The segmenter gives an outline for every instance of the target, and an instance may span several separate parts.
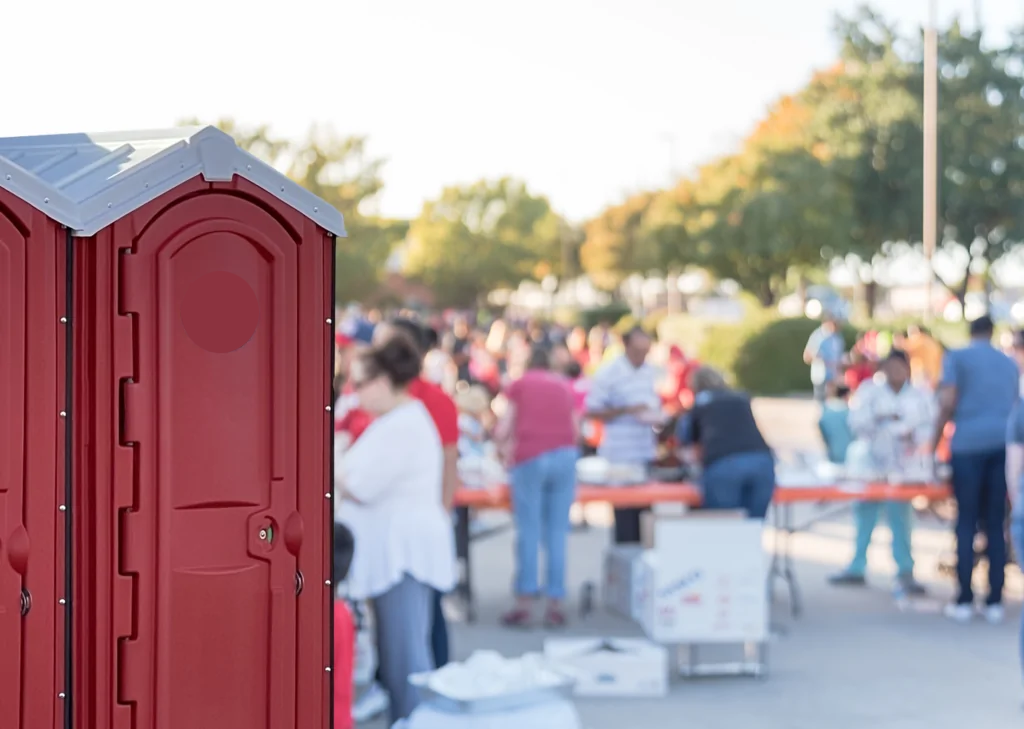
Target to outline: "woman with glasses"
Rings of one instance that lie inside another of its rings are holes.
[[[336,473],[338,519],[352,530],[356,546],[348,579],[349,598],[373,602],[381,679],[390,698],[390,723],[409,717],[419,702],[418,692],[407,681],[412,674],[432,670],[431,629],[435,591],[449,592],[456,582],[453,530],[442,500],[443,451],[440,436],[424,404],[408,393],[408,386],[420,375],[422,358],[417,345],[402,333],[394,333],[387,340],[360,353],[351,364],[350,380],[362,407],[374,417],[372,423],[346,453]]]

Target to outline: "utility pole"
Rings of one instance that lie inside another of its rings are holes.
[[[933,314],[934,267],[933,260],[937,243],[938,144],[937,135],[938,119],[938,86],[937,19],[937,0],[929,0],[930,7],[929,20],[924,35],[924,60],[923,161],[923,251],[927,266],[926,299],[924,318],[929,323]]]

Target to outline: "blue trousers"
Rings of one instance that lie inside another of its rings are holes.
[[[390,698],[389,725],[410,716],[420,702],[419,691],[409,683],[409,675],[434,670],[434,665],[430,653],[430,630],[433,596],[433,589],[407,575],[399,583],[374,599],[376,638],[378,653],[378,676]]]
[[[515,591],[518,596],[535,596],[540,593],[539,576],[539,550],[542,543],[545,551],[547,571],[545,583],[545,593],[549,599],[562,600],[566,593],[565,580],[566,544],[570,529],[569,512],[575,499],[577,448],[569,447],[549,451],[513,467],[510,476],[512,488],[513,512],[517,530]]]
[[[897,565],[899,576],[909,576],[913,574],[914,565],[911,552],[911,529],[912,507],[908,501],[886,501],[884,502],[858,502],[853,506],[856,527],[855,554],[848,571],[855,574],[864,575],[867,567],[867,552],[881,511],[885,509],[886,519],[892,533],[892,550],[893,558]]]
[[[958,604],[971,604],[974,598],[971,582],[974,568],[974,537],[980,527],[986,535],[990,591],[986,601],[988,605],[1001,604],[1005,576],[1006,554],[1005,529],[1007,490],[1005,475],[1005,447],[997,450],[975,453],[954,453],[951,458],[953,490],[958,506],[958,517],[956,527],[957,549],[957,574],[959,585]]]
[[[706,466],[702,478],[704,489],[704,507],[711,509],[744,509],[751,518],[764,519],[770,505],[775,486],[774,460],[770,452],[750,452],[735,454],[719,458]]]
[[[1019,566],[1024,560],[1024,515],[1020,515],[1014,517],[1011,523],[1011,534],[1013,539],[1015,554]],[[1024,671],[1024,612],[1022,612],[1020,636],[1020,652],[1022,671]]]

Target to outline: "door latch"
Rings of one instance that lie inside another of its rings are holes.
[[[296,587],[295,588],[295,595],[299,596],[303,590],[304,586],[304,579],[303,575],[301,571],[296,571],[295,578]]]
[[[31,594],[24,586],[21,591],[20,600],[20,611],[22,617],[26,616],[31,609],[32,605],[32,599]]]

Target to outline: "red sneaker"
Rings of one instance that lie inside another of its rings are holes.
[[[562,609],[557,607],[549,607],[546,612],[545,617],[545,626],[552,629],[560,629],[566,627],[567,623],[567,619],[566,615]]]
[[[529,627],[532,623],[532,612],[524,608],[516,608],[504,614],[501,618],[501,622],[505,627],[514,628],[524,628]]]

